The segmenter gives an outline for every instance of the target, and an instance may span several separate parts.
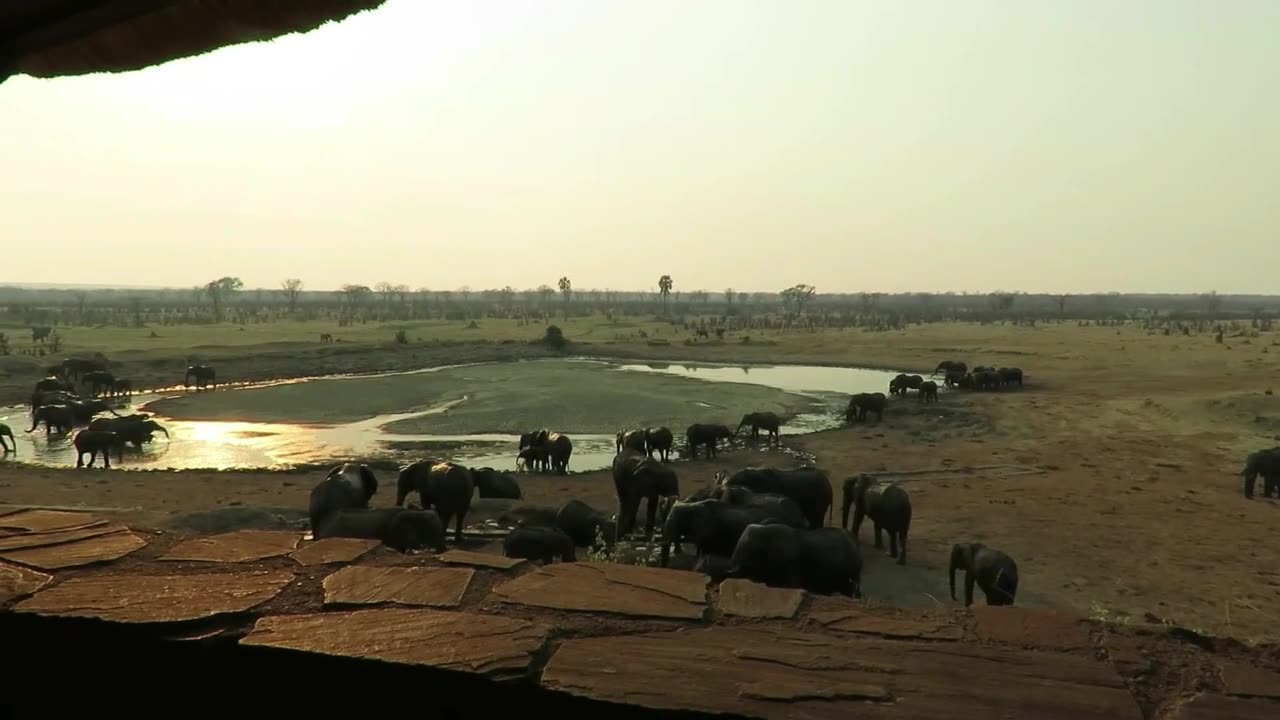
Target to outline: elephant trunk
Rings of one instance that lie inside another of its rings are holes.
[[[170,435],[166,428],[162,426],[157,425],[157,429],[163,433],[166,439],[170,439]]]

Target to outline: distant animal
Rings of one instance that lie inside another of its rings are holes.
[[[833,490],[827,473],[813,466],[804,466],[788,470],[764,467],[752,467],[741,469],[724,479],[722,484],[745,487],[757,493],[770,493],[783,495],[792,499],[800,506],[811,529],[824,527],[824,518],[833,510]]]
[[[76,418],[71,406],[62,404],[49,404],[34,408],[32,414],[33,422],[32,427],[26,432],[35,432],[41,422],[45,423],[47,439],[55,431],[61,434],[67,433],[75,426]]]
[[[673,469],[657,460],[648,457],[642,453],[627,450],[615,456],[612,466],[612,472],[619,508],[617,515],[617,530],[619,538],[625,537],[632,531],[641,501],[647,499],[647,510],[645,530],[645,538],[651,538],[653,534],[659,498],[663,496],[679,496],[678,476]]]
[[[984,370],[975,370],[970,376],[970,384],[973,389],[982,390],[998,390],[1000,386],[1000,382],[998,374],[993,370],[982,369]]]
[[[545,470],[548,465],[548,455],[545,447],[540,446],[538,447],[527,447],[520,450],[517,456],[517,469],[520,471],[535,471]]]
[[[846,413],[846,421],[851,423],[856,420],[861,421],[866,420],[869,413],[875,413],[878,421],[882,421],[887,402],[887,398],[884,393],[858,393],[851,396]]]
[[[16,454],[16,440],[10,427],[6,424],[0,422],[0,450],[5,454],[12,452]],[[6,444],[6,436],[8,440]]]
[[[1019,368],[1005,368],[1001,367],[996,371],[997,379],[1000,385],[1005,386],[1016,385],[1020,388],[1023,387],[1023,371]]]
[[[563,562],[576,562],[574,543],[567,535],[556,528],[532,527],[516,527],[503,540],[503,553],[505,557],[540,560],[547,564],[551,563],[555,557],[560,557]]]
[[[697,459],[697,447],[705,447],[709,458],[715,458],[717,451],[717,442],[721,439],[728,440],[734,436],[727,426],[720,424],[699,424],[691,424],[686,431],[686,440],[690,459]]]
[[[323,343],[333,343],[333,335],[329,333],[321,333],[320,336],[320,341]]]
[[[474,490],[474,481],[471,471],[464,466],[450,462],[433,463],[429,461],[419,461],[404,467],[398,475],[396,506],[401,506],[410,492],[418,491],[422,509],[435,509],[447,531],[452,519],[455,523],[454,538],[456,543],[462,543],[462,530],[466,514],[469,510]]]
[[[573,447],[571,440],[567,435],[543,429],[522,434],[520,439],[518,461],[522,458],[527,458],[525,462],[527,468],[529,461],[540,460],[543,468],[562,474],[566,474]],[[523,451],[532,447],[536,452],[526,455]]]
[[[314,533],[321,525],[326,516],[338,510],[368,508],[370,501],[378,490],[378,481],[372,470],[366,464],[347,462],[330,469],[323,480],[311,490],[309,502],[309,513],[310,527]]]
[[[313,538],[318,539],[339,537],[348,538],[375,539],[400,552],[427,549],[443,552],[446,548],[444,526],[436,512],[429,510],[413,510],[399,507],[389,508],[344,508],[335,510],[325,515],[313,532]]]
[[[919,395],[922,402],[936,402],[938,398],[938,387],[936,383],[932,381],[924,381],[919,388]]]
[[[625,449],[632,449],[641,452],[647,452],[647,448],[646,435],[644,430],[632,430],[628,431],[619,431],[616,436],[616,452],[620,453]]]
[[[915,375],[899,374],[889,382],[889,394],[905,395],[908,389],[917,389],[923,384],[924,380],[920,375]]]
[[[130,379],[120,378],[115,378],[112,391],[112,395],[128,397],[132,395],[133,391],[132,383]]]
[[[964,603],[966,607],[972,605],[975,581],[986,596],[988,605],[999,606],[1014,604],[1018,583],[1018,572],[1016,564],[1008,555],[979,543],[955,544],[952,549],[949,568],[949,581],[952,600],[956,600],[955,585],[955,571],[964,569],[965,596]]]
[[[611,549],[617,540],[617,523],[598,510],[577,499],[571,499],[560,506],[556,512],[554,526],[568,536],[576,547],[597,547],[603,544],[604,549]]]
[[[509,473],[499,471],[489,467],[471,469],[473,482],[479,497],[483,499],[491,498],[512,499],[520,499],[524,496],[515,476]]]
[[[44,326],[31,327],[32,339],[32,343],[41,342],[45,342],[51,335],[52,331],[52,327]]]
[[[962,374],[966,373],[968,369],[966,363],[962,361],[953,361],[947,360],[939,363],[932,375],[937,375],[941,373],[945,373],[949,374],[955,372]]]
[[[1269,498],[1274,493],[1280,499],[1280,446],[1275,448],[1260,450],[1251,453],[1247,456],[1245,466],[1240,474],[1244,478],[1243,493],[1245,498],[1252,498],[1257,478],[1262,476],[1264,484],[1264,497]]]
[[[82,382],[91,386],[91,394],[98,395],[104,391],[111,393],[114,387],[114,376],[109,371],[102,370],[85,373],[82,378]]]
[[[156,432],[163,433],[168,440],[169,436],[168,430],[144,413],[127,416],[110,418],[106,417],[96,418],[89,422],[88,428],[92,430],[104,430],[116,433],[123,444],[130,444],[140,451],[143,444],[152,440],[152,435]]]
[[[763,428],[768,434],[768,438],[771,442],[779,438],[780,419],[774,412],[753,412],[743,416],[737,428],[738,433],[746,426],[750,426],[752,439],[759,438],[759,431]]]
[[[646,453],[652,458],[654,451],[658,452],[660,460],[664,462],[668,462],[670,452],[674,444],[673,432],[665,426],[645,428],[646,444]]]
[[[730,558],[729,577],[745,579],[775,587],[800,588],[816,594],[841,594],[856,598],[861,597],[861,581],[862,561],[858,546],[850,534],[839,528],[797,529],[778,522],[768,522],[746,526]]]
[[[874,488],[875,479],[872,475],[863,474],[845,480],[843,487],[841,527],[849,528],[849,507],[855,509],[851,531],[856,540],[859,536],[860,528],[864,518],[871,518],[874,531],[874,547],[880,550],[884,547],[881,536],[881,530],[888,531],[890,556],[897,559],[899,565],[905,565],[907,542],[912,516],[912,510],[909,494],[897,484],[890,484],[882,489]]]
[[[191,387],[193,378],[195,387],[199,390],[207,387],[211,384],[213,389],[216,389],[216,373],[213,367],[205,365],[193,365],[188,367],[184,376],[184,387]]]
[[[77,433],[72,441],[77,452],[77,468],[85,467],[84,457],[87,453],[90,458],[87,467],[92,467],[99,453],[102,455],[105,469],[111,469],[109,455],[113,449],[117,454],[118,461],[122,462],[124,444],[114,432],[85,429]]]

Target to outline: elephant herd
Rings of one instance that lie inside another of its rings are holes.
[[[963,361],[942,361],[935,369],[931,376],[943,375],[945,386],[963,389],[986,390],[996,391],[1015,386],[1019,389],[1023,387],[1024,374],[1021,368],[977,366],[970,370]]]

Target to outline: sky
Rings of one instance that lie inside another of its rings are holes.
[[[40,80],[18,76],[0,86],[0,281],[187,286],[234,274],[249,287],[274,287],[291,276],[318,290],[385,281],[432,289],[553,286],[566,275],[576,288],[655,289],[659,276],[670,273],[677,289],[773,291],[804,282],[822,291],[1279,292],[1280,237],[1280,1],[1128,0],[1124,2],[955,0],[591,0],[390,1],[377,10],[271,42],[237,46],[135,72]]]

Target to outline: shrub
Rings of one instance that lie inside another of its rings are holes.
[[[396,332],[395,337],[395,342],[399,344],[408,344],[409,341],[405,330],[401,329]]]
[[[560,349],[566,346],[568,342],[564,336],[562,330],[556,325],[548,325],[545,330],[543,341],[552,348]]]

